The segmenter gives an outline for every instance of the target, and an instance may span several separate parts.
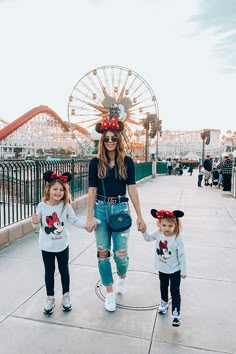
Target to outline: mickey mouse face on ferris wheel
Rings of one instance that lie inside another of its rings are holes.
[[[126,119],[127,113],[127,111],[131,108],[132,104],[131,100],[127,97],[125,97],[120,101],[122,102],[118,104],[115,102],[115,98],[110,96],[108,96],[104,98],[103,102],[103,106],[109,109],[110,113],[109,115],[112,116],[116,116],[118,120],[122,122]],[[113,114],[111,113],[113,109],[113,106],[116,110],[117,111],[114,110]],[[116,113],[120,112],[119,113],[119,114]]]

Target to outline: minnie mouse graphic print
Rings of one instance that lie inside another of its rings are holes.
[[[171,274],[175,272],[180,270],[182,275],[186,275],[186,262],[185,258],[184,245],[181,236],[176,237],[176,235],[166,237],[163,233],[157,230],[150,234],[146,233],[148,232],[143,233],[143,237],[147,242],[156,240],[154,264],[155,269],[159,271],[164,273]]]
[[[72,207],[69,203],[65,207],[63,201],[61,201],[58,205],[54,206],[49,205],[44,202],[40,202],[37,208],[37,213],[39,216],[41,221],[41,225],[39,235],[39,243],[41,250],[49,252],[59,252],[65,249],[69,245],[67,224],[68,222],[77,227],[84,228],[85,222],[80,219],[76,216]]]

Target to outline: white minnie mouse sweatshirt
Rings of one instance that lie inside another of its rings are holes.
[[[170,274],[174,273],[180,270],[182,275],[186,275],[186,261],[183,241],[180,235],[176,236],[176,235],[166,237],[161,231],[155,231],[150,234],[146,232],[142,234],[144,238],[148,242],[156,240],[155,248],[154,263],[154,268],[163,273]]]
[[[69,244],[68,222],[73,225],[80,228],[84,228],[85,222],[76,216],[72,207],[69,203],[64,208],[64,203],[61,201],[58,205],[54,206],[50,206],[44,202],[40,202],[37,207],[36,212],[40,219],[40,224],[32,224],[34,228],[39,229],[39,243],[41,250],[52,252],[59,252],[64,250]]]

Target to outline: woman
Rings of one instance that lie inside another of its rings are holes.
[[[123,289],[129,261],[128,252],[128,247],[129,229],[119,232],[112,232],[108,225],[107,219],[112,215],[122,212],[129,213],[128,199],[126,196],[126,185],[131,200],[137,215],[137,225],[138,231],[144,232],[146,227],[141,214],[139,199],[135,183],[135,168],[132,158],[127,156],[124,149],[123,139],[120,133],[124,126],[122,122],[117,121],[116,116],[110,117],[110,120],[106,119],[102,123],[98,123],[95,128],[97,132],[102,133],[99,143],[98,152],[98,157],[94,158],[90,161],[89,170],[88,208],[87,221],[85,228],[89,233],[95,230],[97,248],[98,266],[102,283],[106,288],[105,310],[110,311],[115,311],[116,307],[115,295],[113,289],[113,278],[110,260],[111,240],[113,244],[113,255],[117,270],[118,276],[116,283],[116,292],[121,293]],[[100,224],[96,226],[93,217],[101,220]],[[104,189],[102,181],[104,181]]]
[[[223,160],[221,171],[222,171],[223,179],[223,191],[231,191],[231,183],[232,175],[233,163],[231,159],[230,159],[228,154],[227,153],[224,157],[224,162]]]

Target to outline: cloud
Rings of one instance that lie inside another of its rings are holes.
[[[213,50],[213,55],[217,56],[221,61],[218,69],[222,71],[231,72],[235,72],[236,62],[236,0],[226,0],[228,1],[218,0],[211,1],[205,0],[199,1],[199,12],[189,19],[196,25],[195,34],[199,34],[206,33],[212,39],[214,43]]]
[[[227,127],[231,129],[235,124],[235,105],[234,90],[236,75],[234,17],[235,10],[231,14],[228,8],[231,4],[231,0],[208,0],[203,2],[199,0],[71,0],[64,1],[52,0],[31,1],[33,0],[4,1],[12,6],[0,6],[0,20],[1,46],[0,69],[0,95],[1,99],[0,116],[11,121],[35,106],[42,104],[47,105],[58,113],[63,119],[67,119],[68,100],[74,86],[82,77],[95,68],[108,65],[115,65],[129,68],[143,77],[151,87],[157,97],[164,129],[199,129],[209,127]]]

